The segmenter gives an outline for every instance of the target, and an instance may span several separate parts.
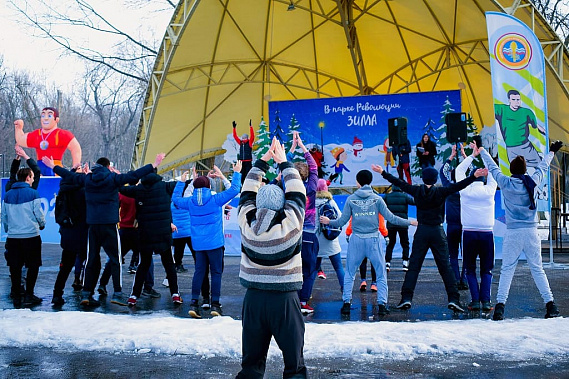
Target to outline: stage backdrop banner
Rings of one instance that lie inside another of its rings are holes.
[[[55,221],[54,211],[55,205],[55,199],[59,189],[60,177],[46,177],[42,176],[39,182],[38,188],[37,190],[41,199],[41,207],[46,219],[46,226],[44,230],[40,231],[40,235],[44,243],[60,243],[59,225]],[[5,191],[5,186],[9,179],[3,178],[1,182],[2,188],[2,199],[4,199]],[[5,242],[7,236],[2,225],[0,235],[0,241]]]
[[[395,174],[397,161],[393,159],[388,138],[388,118],[406,117],[408,139],[412,145],[411,164],[411,171],[415,181],[419,181],[420,171],[417,161],[415,145],[420,142],[421,136],[426,133],[437,143],[438,152],[436,166],[440,167],[450,152],[450,145],[446,140],[446,130],[445,117],[446,113],[461,112],[460,90],[431,92],[381,95],[269,102],[269,120],[261,121],[258,130],[258,144],[263,137],[269,142],[273,135],[286,145],[287,151],[290,147],[293,132],[298,131],[307,147],[323,145],[324,161],[323,169],[329,175],[337,174],[331,187],[356,186],[355,175],[360,170],[369,169],[372,163],[383,165],[390,173]],[[374,185],[385,185],[389,184],[374,172]],[[298,148],[295,153],[295,160],[304,160]],[[269,123],[270,133],[265,133],[266,122]]]
[[[517,19],[509,15],[495,12],[486,12],[490,57],[498,152],[500,167],[504,174],[510,175],[509,162],[518,155],[524,155],[528,168],[528,174],[532,174],[534,169],[548,152],[548,125],[545,76],[545,63],[542,49],[538,39],[529,27]],[[536,191],[538,210],[549,210],[549,176]]]

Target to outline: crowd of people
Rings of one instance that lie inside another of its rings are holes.
[[[347,198],[343,210],[335,203],[312,152],[307,149],[298,132],[294,133],[289,153],[275,137],[264,156],[254,162],[249,158],[254,135],[237,137],[235,122],[233,135],[241,144],[240,160],[234,164],[231,183],[216,166],[205,176],[184,172],[179,181],[165,182],[156,170],[166,155],[158,154],[153,163],[123,174],[114,169],[107,157],[99,158],[93,166],[75,164],[71,170],[64,169],[50,156],[42,156],[42,165],[61,177],[56,209],[56,220],[60,226],[62,256],[52,298],[53,306],[64,306],[64,287],[71,272],[75,266],[74,290],[81,291],[81,307],[98,307],[107,294],[106,284],[113,282],[112,303],[134,307],[141,296],[161,296],[154,288],[153,254],[160,255],[173,304],[182,304],[177,275],[188,270],[182,264],[185,246],[190,248],[195,264],[192,282],[189,315],[199,319],[207,309],[212,316],[222,316],[221,293],[224,249],[223,210],[227,203],[239,195],[238,222],[241,233],[240,283],[247,289],[243,302],[243,352],[241,377],[263,377],[270,340],[273,336],[284,355],[284,376],[306,376],[303,354],[305,315],[315,311],[310,302],[315,280],[326,277],[321,267],[322,258],[329,257],[337,276],[343,302],[340,312],[344,316],[350,315],[353,286],[358,268],[361,274],[360,290],[366,290],[366,268],[368,259],[372,267],[371,290],[377,293],[377,317],[389,314],[387,278],[397,237],[403,249],[402,264],[405,276],[397,309],[405,310],[411,308],[420,270],[429,249],[432,253],[447,292],[448,308],[456,312],[494,310],[493,320],[502,320],[510,286],[520,253],[525,253],[532,275],[546,306],[546,318],[559,316],[541,261],[534,191],[546,175],[549,164],[563,143],[556,141],[531,175],[527,175],[524,156],[517,156],[510,164],[511,177],[504,175],[478,141],[471,143],[472,154],[468,157],[462,148],[463,161],[454,168],[455,146],[440,171],[442,186],[436,185],[440,173],[433,167],[436,145],[425,135],[417,146],[422,183],[413,185],[408,174],[410,144],[393,149],[402,158],[398,178],[376,165],[370,167],[392,185],[390,193],[380,197],[372,188],[373,176],[370,170],[361,170],[356,174],[357,190]],[[46,223],[36,188],[41,177],[38,165],[16,144],[16,153],[2,206],[2,223],[7,236],[5,253],[11,276],[11,295],[15,308],[42,303],[33,291],[41,263],[41,231]],[[495,307],[490,292],[494,259],[494,194],[499,185],[506,210],[506,232],[502,253],[503,260]],[[128,270],[136,276],[130,294],[123,293],[121,264],[128,250],[134,252]],[[349,222],[350,228],[346,261],[343,267],[337,230]],[[265,178],[271,160],[277,164],[280,175],[271,183]],[[220,178],[226,189],[217,194],[211,188],[211,178]],[[471,302],[466,307],[461,303],[459,290],[470,289]],[[292,162],[292,154],[298,147],[303,151],[304,162]],[[105,250],[108,259],[101,276],[100,248]],[[417,219],[408,219],[408,205],[417,206]],[[417,226],[410,253],[409,225]],[[463,271],[459,269],[458,252],[460,244],[463,252]],[[473,163],[480,156],[484,168],[475,169]],[[480,265],[478,281],[476,273],[477,257]],[[382,241],[385,237],[387,249],[383,252]],[[446,208],[447,231],[443,229]],[[23,159],[28,167],[19,168]]]

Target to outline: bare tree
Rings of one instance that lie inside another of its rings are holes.
[[[530,0],[536,8],[543,16],[557,34],[559,35],[565,46],[569,46],[569,4],[569,0]]]
[[[123,27],[111,22],[88,0],[72,0],[69,7],[63,6],[58,2],[47,0],[8,0],[11,5],[31,27],[40,31],[41,36],[52,40],[61,48],[63,52],[77,56],[88,62],[104,66],[124,76],[147,83],[149,77],[148,62],[153,62],[158,52],[156,47],[160,41],[146,41],[140,36],[134,36]],[[98,51],[90,48],[76,37],[85,34],[94,35],[115,41],[115,49],[110,52]],[[164,5],[163,11],[172,12],[176,5],[170,0],[153,1],[149,0],[127,0],[126,4],[135,7],[147,6],[151,4],[155,7],[157,3]]]

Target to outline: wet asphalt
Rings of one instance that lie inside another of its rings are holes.
[[[0,378],[232,378],[240,369],[240,360],[232,358],[207,358],[191,355],[138,354],[73,351],[38,348],[0,348]],[[311,378],[471,378],[569,378],[569,356],[518,361],[496,361],[490,356],[465,356],[422,357],[407,361],[400,361],[381,359],[361,361],[356,358],[305,359]],[[443,285],[433,260],[427,259],[420,274],[412,308],[407,312],[396,311],[395,306],[400,300],[399,293],[404,277],[400,259],[394,259],[388,277],[390,314],[379,321],[373,318],[375,294],[361,291],[354,285],[351,321],[372,322],[408,322],[476,318],[479,314],[466,313],[457,317],[446,308],[446,296]],[[122,307],[102,298],[102,306],[86,311],[116,314],[146,314],[158,311],[165,311],[177,317],[188,318],[189,298],[193,268],[192,256],[186,255],[183,264],[190,270],[179,275],[180,290],[185,303],[178,307],[171,305],[168,288],[161,285],[165,275],[158,256],[154,257],[156,281],[155,289],[163,295],[158,299],[141,299],[135,308]],[[70,310],[83,310],[79,305],[79,295],[71,288],[72,278],[68,280],[64,296],[66,304],[61,307],[52,307],[50,302],[61,251],[57,244],[43,244],[42,263],[35,293],[44,300],[41,305],[33,307],[34,311],[55,312]],[[529,317],[542,318],[545,313],[544,306],[525,262],[520,262],[516,271],[506,309],[506,317],[510,319]],[[328,260],[323,259],[323,268],[329,277],[325,280],[316,279],[311,302],[316,312],[306,317],[306,322],[325,323],[344,322],[339,312],[342,305],[340,289],[333,269]],[[226,257],[223,277],[221,301],[225,315],[240,319],[242,301],[245,291],[238,281],[239,257]],[[555,266],[544,265],[553,293],[563,316],[569,312],[569,250],[566,253],[555,254]],[[9,309],[13,307],[9,298],[10,282],[8,269],[3,263],[0,267],[0,309]],[[268,360],[266,378],[282,377],[283,364],[279,357]],[[123,271],[123,292],[129,292],[134,276]],[[496,260],[492,293],[496,294],[501,261]],[[470,301],[468,291],[461,291],[462,302],[466,304]],[[548,261],[548,251],[544,249],[544,262]],[[359,285],[359,273],[356,280]]]

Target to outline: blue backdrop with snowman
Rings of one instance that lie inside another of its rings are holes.
[[[391,156],[388,140],[388,118],[404,117],[408,120],[407,133],[413,151],[410,157],[413,180],[418,182],[420,172],[417,165],[415,147],[424,133],[430,134],[432,140],[436,142],[438,151],[436,167],[439,168],[450,152],[451,144],[446,141],[446,131],[445,114],[461,111],[460,90],[430,92],[302,100],[269,102],[269,124],[271,136],[277,136],[289,149],[292,132],[299,131],[305,145],[323,145],[324,161],[324,172],[336,178],[330,187],[355,186],[355,175],[359,170],[370,169],[371,163],[380,164],[396,175],[395,167],[397,163]],[[389,185],[378,174],[374,173],[374,185]],[[301,159],[300,150],[297,150],[298,159]]]

